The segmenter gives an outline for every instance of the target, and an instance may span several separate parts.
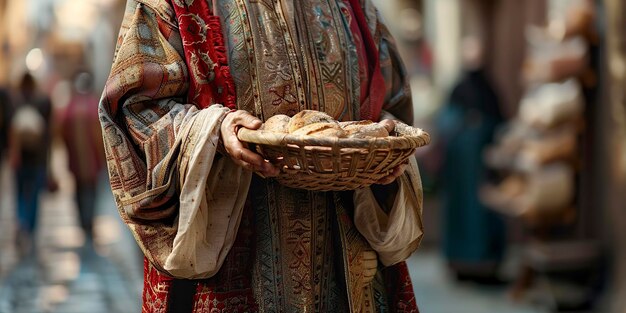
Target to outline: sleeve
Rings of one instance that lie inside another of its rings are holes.
[[[380,61],[381,72],[385,81],[386,89],[385,99],[381,115],[381,119],[395,119],[400,120],[409,125],[413,125],[414,120],[413,115],[413,107],[411,89],[405,67],[398,50],[395,39],[389,31],[378,11],[374,5],[370,0],[362,0],[362,7],[367,19],[371,31],[378,46]]]
[[[201,110],[184,101],[188,88],[189,75],[183,57],[184,53],[180,35],[170,5],[165,1],[141,1],[129,0],[120,33],[112,67],[99,107],[99,115],[112,191],[121,217],[129,227],[148,260],[159,270],[173,277],[186,278],[208,278],[217,272],[234,241],[252,174],[244,171],[228,158],[215,158],[220,126],[228,109],[217,104]],[[228,177],[218,183],[217,177]]]
[[[354,191],[353,199],[355,208],[355,225],[377,253],[383,265],[389,266],[405,260],[413,252],[417,249],[423,236],[422,217],[422,189],[421,180],[416,160],[412,156],[409,166],[403,175],[397,179],[395,183],[388,186],[374,186]],[[399,55],[395,41],[382,20],[377,10],[370,0],[362,0],[361,5],[369,25],[370,31],[378,45],[381,72],[385,81],[385,97],[381,119],[395,119],[400,120],[409,125],[413,125],[413,107],[410,87],[404,65]]]
[[[416,159],[411,157],[408,170],[397,180],[398,188],[393,203],[389,209],[385,209],[376,199],[371,187],[355,190],[353,198],[355,210],[354,212],[355,226],[377,253],[382,264],[386,266],[390,266],[405,260],[418,248],[423,236],[422,213],[423,198],[421,181]]]

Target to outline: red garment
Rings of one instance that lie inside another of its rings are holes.
[[[226,51],[219,18],[213,15],[207,1],[193,1],[184,8],[177,5],[173,5],[181,33],[182,41],[185,46],[185,59],[190,73],[197,73],[190,76],[191,80],[188,95],[188,101],[201,108],[205,108],[215,103],[219,103],[232,109],[236,108],[235,94],[235,88],[228,65]],[[207,38],[202,37],[205,33],[199,30],[205,26],[208,30],[206,34]],[[203,75],[199,73],[214,73],[214,77]],[[215,67],[214,72],[209,71],[210,67]],[[201,21],[195,17],[200,15]],[[216,64],[210,60],[217,60]],[[206,26],[203,21],[208,21]]]
[[[90,94],[83,94],[75,93],[72,97],[65,110],[60,117],[61,133],[67,147],[69,162],[69,167],[77,182],[90,183],[95,183],[104,166],[104,156],[102,138],[98,116],[98,99],[94,96]]]
[[[368,95],[365,101],[361,101],[360,119],[378,121],[383,107],[385,95],[385,82],[381,72],[378,48],[368,27],[367,21],[359,0],[349,0],[352,9],[357,22],[360,34],[363,39],[363,43],[365,47],[365,54],[367,58],[365,61],[369,64],[368,81],[367,87]]]

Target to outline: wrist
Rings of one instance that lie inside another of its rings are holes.
[[[228,131],[224,128],[224,124],[230,124],[231,117],[230,119],[229,116],[230,114],[238,111],[237,109],[231,108],[224,114],[224,115],[221,122],[219,138],[216,149],[218,153],[218,155],[227,155],[227,152],[224,143],[223,137],[224,131]],[[235,135],[237,131],[237,129],[236,128],[235,131]]]

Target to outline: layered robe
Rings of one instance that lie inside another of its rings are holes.
[[[129,0],[112,68],[99,108],[111,185],[120,214],[146,255],[142,312],[308,312],[414,312],[418,311],[404,260],[417,248],[422,237],[421,211],[422,195],[417,163],[412,158],[409,169],[390,186],[376,186],[348,192],[318,192],[292,189],[257,176],[237,166],[228,155],[220,152],[220,122],[233,109],[244,109],[264,120],[276,114],[292,115],[303,109],[323,110],[339,120],[397,118],[412,123],[410,91],[393,42],[370,2],[353,0],[276,1],[228,0],[211,2],[206,0]]]

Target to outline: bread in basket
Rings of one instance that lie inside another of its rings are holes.
[[[291,117],[280,116],[269,118],[260,130],[252,130],[243,128],[238,131],[238,136],[241,141],[256,145],[257,151],[266,159],[280,168],[280,173],[275,179],[283,185],[294,188],[323,191],[353,190],[369,186],[387,175],[397,166],[403,163],[414,154],[415,149],[429,143],[430,139],[429,134],[420,129],[396,121],[395,129],[390,135],[386,130],[382,131],[380,124],[367,121],[344,122],[339,123],[321,112],[306,110]]]

